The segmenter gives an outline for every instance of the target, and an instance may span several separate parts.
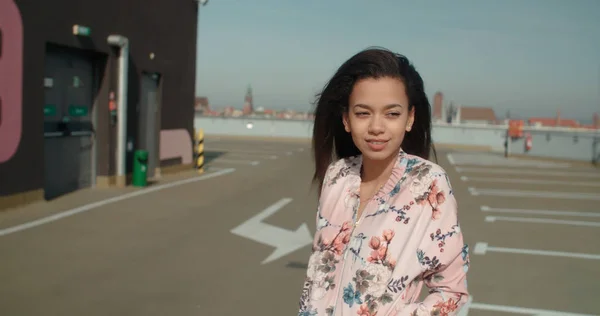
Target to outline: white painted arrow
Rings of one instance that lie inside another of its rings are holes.
[[[275,249],[261,264],[269,263],[312,243],[312,238],[310,232],[306,223],[302,223],[296,231],[292,231],[268,224],[264,223],[263,220],[274,214],[293,200],[290,198],[283,198],[274,204],[268,207],[253,217],[231,230],[233,234],[270,246],[275,247]]]

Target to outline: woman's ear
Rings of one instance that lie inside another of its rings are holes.
[[[413,124],[415,120],[415,107],[413,107],[409,112],[409,114],[406,126],[406,130],[407,132],[411,131]]]
[[[349,113],[345,112],[343,114],[343,121],[344,127],[346,132],[350,133],[351,129],[350,130],[350,125],[349,121],[348,114]]]

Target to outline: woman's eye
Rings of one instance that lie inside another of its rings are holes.
[[[389,117],[397,117],[401,115],[401,113],[397,112],[392,112],[384,114]],[[359,117],[369,116],[369,112],[355,112],[355,115]]]

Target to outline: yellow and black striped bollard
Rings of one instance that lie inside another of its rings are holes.
[[[196,168],[199,174],[204,172],[204,133],[203,129],[198,129],[196,133],[196,143],[197,141],[196,150]]]

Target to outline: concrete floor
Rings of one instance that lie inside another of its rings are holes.
[[[313,169],[309,142],[262,141],[220,138],[206,138],[207,172],[202,176],[189,172],[166,177],[145,191],[138,189],[83,190],[48,203],[40,203],[0,214],[0,315],[256,315],[295,315],[310,249],[308,245],[262,265],[279,245],[303,244],[308,236],[299,227],[306,222],[311,235],[315,227],[316,192],[310,183]],[[466,240],[470,246],[472,263],[469,275],[469,288],[473,296],[468,315],[530,315],[554,312],[558,315],[598,314],[597,294],[600,290],[600,170],[585,166],[556,163],[533,164],[486,153],[462,152],[445,149],[438,151],[439,162],[449,174],[460,205],[459,214]],[[264,219],[255,217],[284,198],[288,203]],[[246,238],[231,232],[243,222],[246,226]],[[76,208],[95,202],[91,207]]]

